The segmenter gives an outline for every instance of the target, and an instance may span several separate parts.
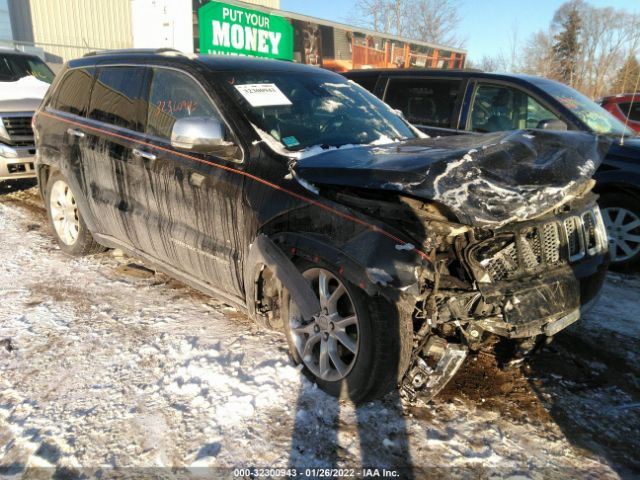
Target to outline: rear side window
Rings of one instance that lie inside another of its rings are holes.
[[[619,103],[619,107],[625,117],[628,115],[629,120],[633,121],[640,122],[640,95],[638,95],[638,100],[632,104],[630,103]]]
[[[153,78],[151,83],[150,102],[148,114],[147,133],[161,138],[170,139],[173,126],[176,120],[187,117],[212,117],[219,118],[217,111],[199,84],[187,75],[173,70],[165,69],[154,69]]]
[[[87,112],[93,79],[93,71],[89,69],[75,69],[68,72],[61,81],[60,85],[56,92],[56,98],[52,103],[52,107],[60,111],[81,116],[85,116]]]
[[[458,98],[461,85],[461,80],[423,79],[392,79],[387,88],[385,102],[394,108],[401,110],[409,122],[419,125],[447,128],[452,126],[452,118]]]
[[[99,70],[92,94],[89,114],[89,118],[132,130],[144,133],[148,102],[147,73],[149,69],[137,67],[104,67]]]

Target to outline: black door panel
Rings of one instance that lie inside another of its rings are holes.
[[[150,213],[152,226],[158,233],[154,246],[160,257],[184,271],[224,291],[238,295],[243,294],[242,273],[237,270],[238,260],[244,244],[242,192],[244,177],[232,171],[243,168],[243,164],[232,158],[224,158],[175,149],[171,146],[170,139],[173,125],[179,118],[194,117],[212,117],[220,119],[219,113],[208,96],[195,79],[181,72],[168,69],[155,68],[151,87],[147,131],[157,148],[147,148],[158,158],[145,164],[149,185],[149,191],[154,199],[154,208]]]

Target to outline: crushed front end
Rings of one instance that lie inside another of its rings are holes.
[[[608,261],[607,236],[593,190],[593,176],[609,145],[606,140],[577,132],[517,131],[483,135],[421,139],[387,146],[332,152],[299,161],[295,170],[307,181],[320,186],[324,196],[396,231],[423,255],[414,264],[392,252],[378,252],[373,259],[390,273],[386,295],[404,312],[411,312],[414,334],[413,351],[401,385],[403,394],[410,398],[435,396],[454,375],[470,352],[500,353],[499,363],[518,362],[539,345],[580,318],[580,311],[593,303],[603,283]],[[409,281],[407,271],[415,267],[415,276]]]
[[[457,235],[439,236],[433,251],[435,268],[423,270],[420,275],[420,292],[413,317],[415,334],[412,361],[403,381],[402,391],[409,398],[430,398],[439,392],[455,374],[469,352],[500,353],[499,360],[502,364],[519,362],[537,347],[580,318],[580,312],[596,298],[604,280],[608,261],[606,232],[594,194],[587,193],[533,220],[511,223],[497,228],[481,227],[469,228]]]

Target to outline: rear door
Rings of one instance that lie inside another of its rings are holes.
[[[466,80],[451,78],[415,77],[391,77],[388,81],[383,99],[390,106],[403,112],[406,119],[419,129],[432,136],[457,134],[456,129],[458,122],[458,117],[465,87]]]
[[[243,189],[244,177],[236,172],[244,168],[242,153],[235,138],[227,127],[227,140],[231,146],[222,148],[218,154],[202,154],[173,148],[171,144],[171,133],[176,120],[188,117],[213,117],[222,121],[219,109],[197,79],[186,72],[154,66],[150,92],[150,104],[147,123],[147,139],[154,145],[144,149],[143,154],[155,157],[145,165],[149,192],[158,201],[149,203],[158,208],[150,213],[157,224],[153,226],[159,233],[153,247],[164,260],[219,291],[241,297],[243,289],[242,282],[241,256],[245,242]]]
[[[99,232],[115,238],[145,252],[150,252],[150,240],[153,235],[148,229],[147,214],[149,207],[146,203],[148,185],[146,180],[143,159],[135,155],[137,144],[143,140],[148,104],[149,68],[133,66],[102,66],[97,69],[96,78],[92,91],[84,139],[85,153],[83,160],[83,170],[88,191],[87,195],[99,225]]]
[[[56,87],[55,94],[48,97],[44,110],[44,114],[38,116],[37,122],[43,127],[37,130],[43,134],[39,143],[38,157],[52,161],[59,166],[63,174],[69,181],[73,191],[83,193],[75,196],[87,198],[87,187],[82,166],[85,144],[85,129],[83,125],[88,108],[94,73],[92,68],[78,68],[64,72]]]

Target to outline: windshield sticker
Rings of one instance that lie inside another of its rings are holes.
[[[290,136],[282,138],[282,143],[287,147],[294,147],[300,145],[300,143],[295,136]]]
[[[578,109],[578,105],[576,100],[572,98],[568,97],[564,97],[560,96],[561,97],[556,97],[563,105],[569,109],[573,110],[577,110]]]
[[[247,101],[252,107],[281,106],[289,106],[293,104],[291,102],[274,83],[266,83],[264,84],[253,84],[235,85],[235,87],[239,92]]]

